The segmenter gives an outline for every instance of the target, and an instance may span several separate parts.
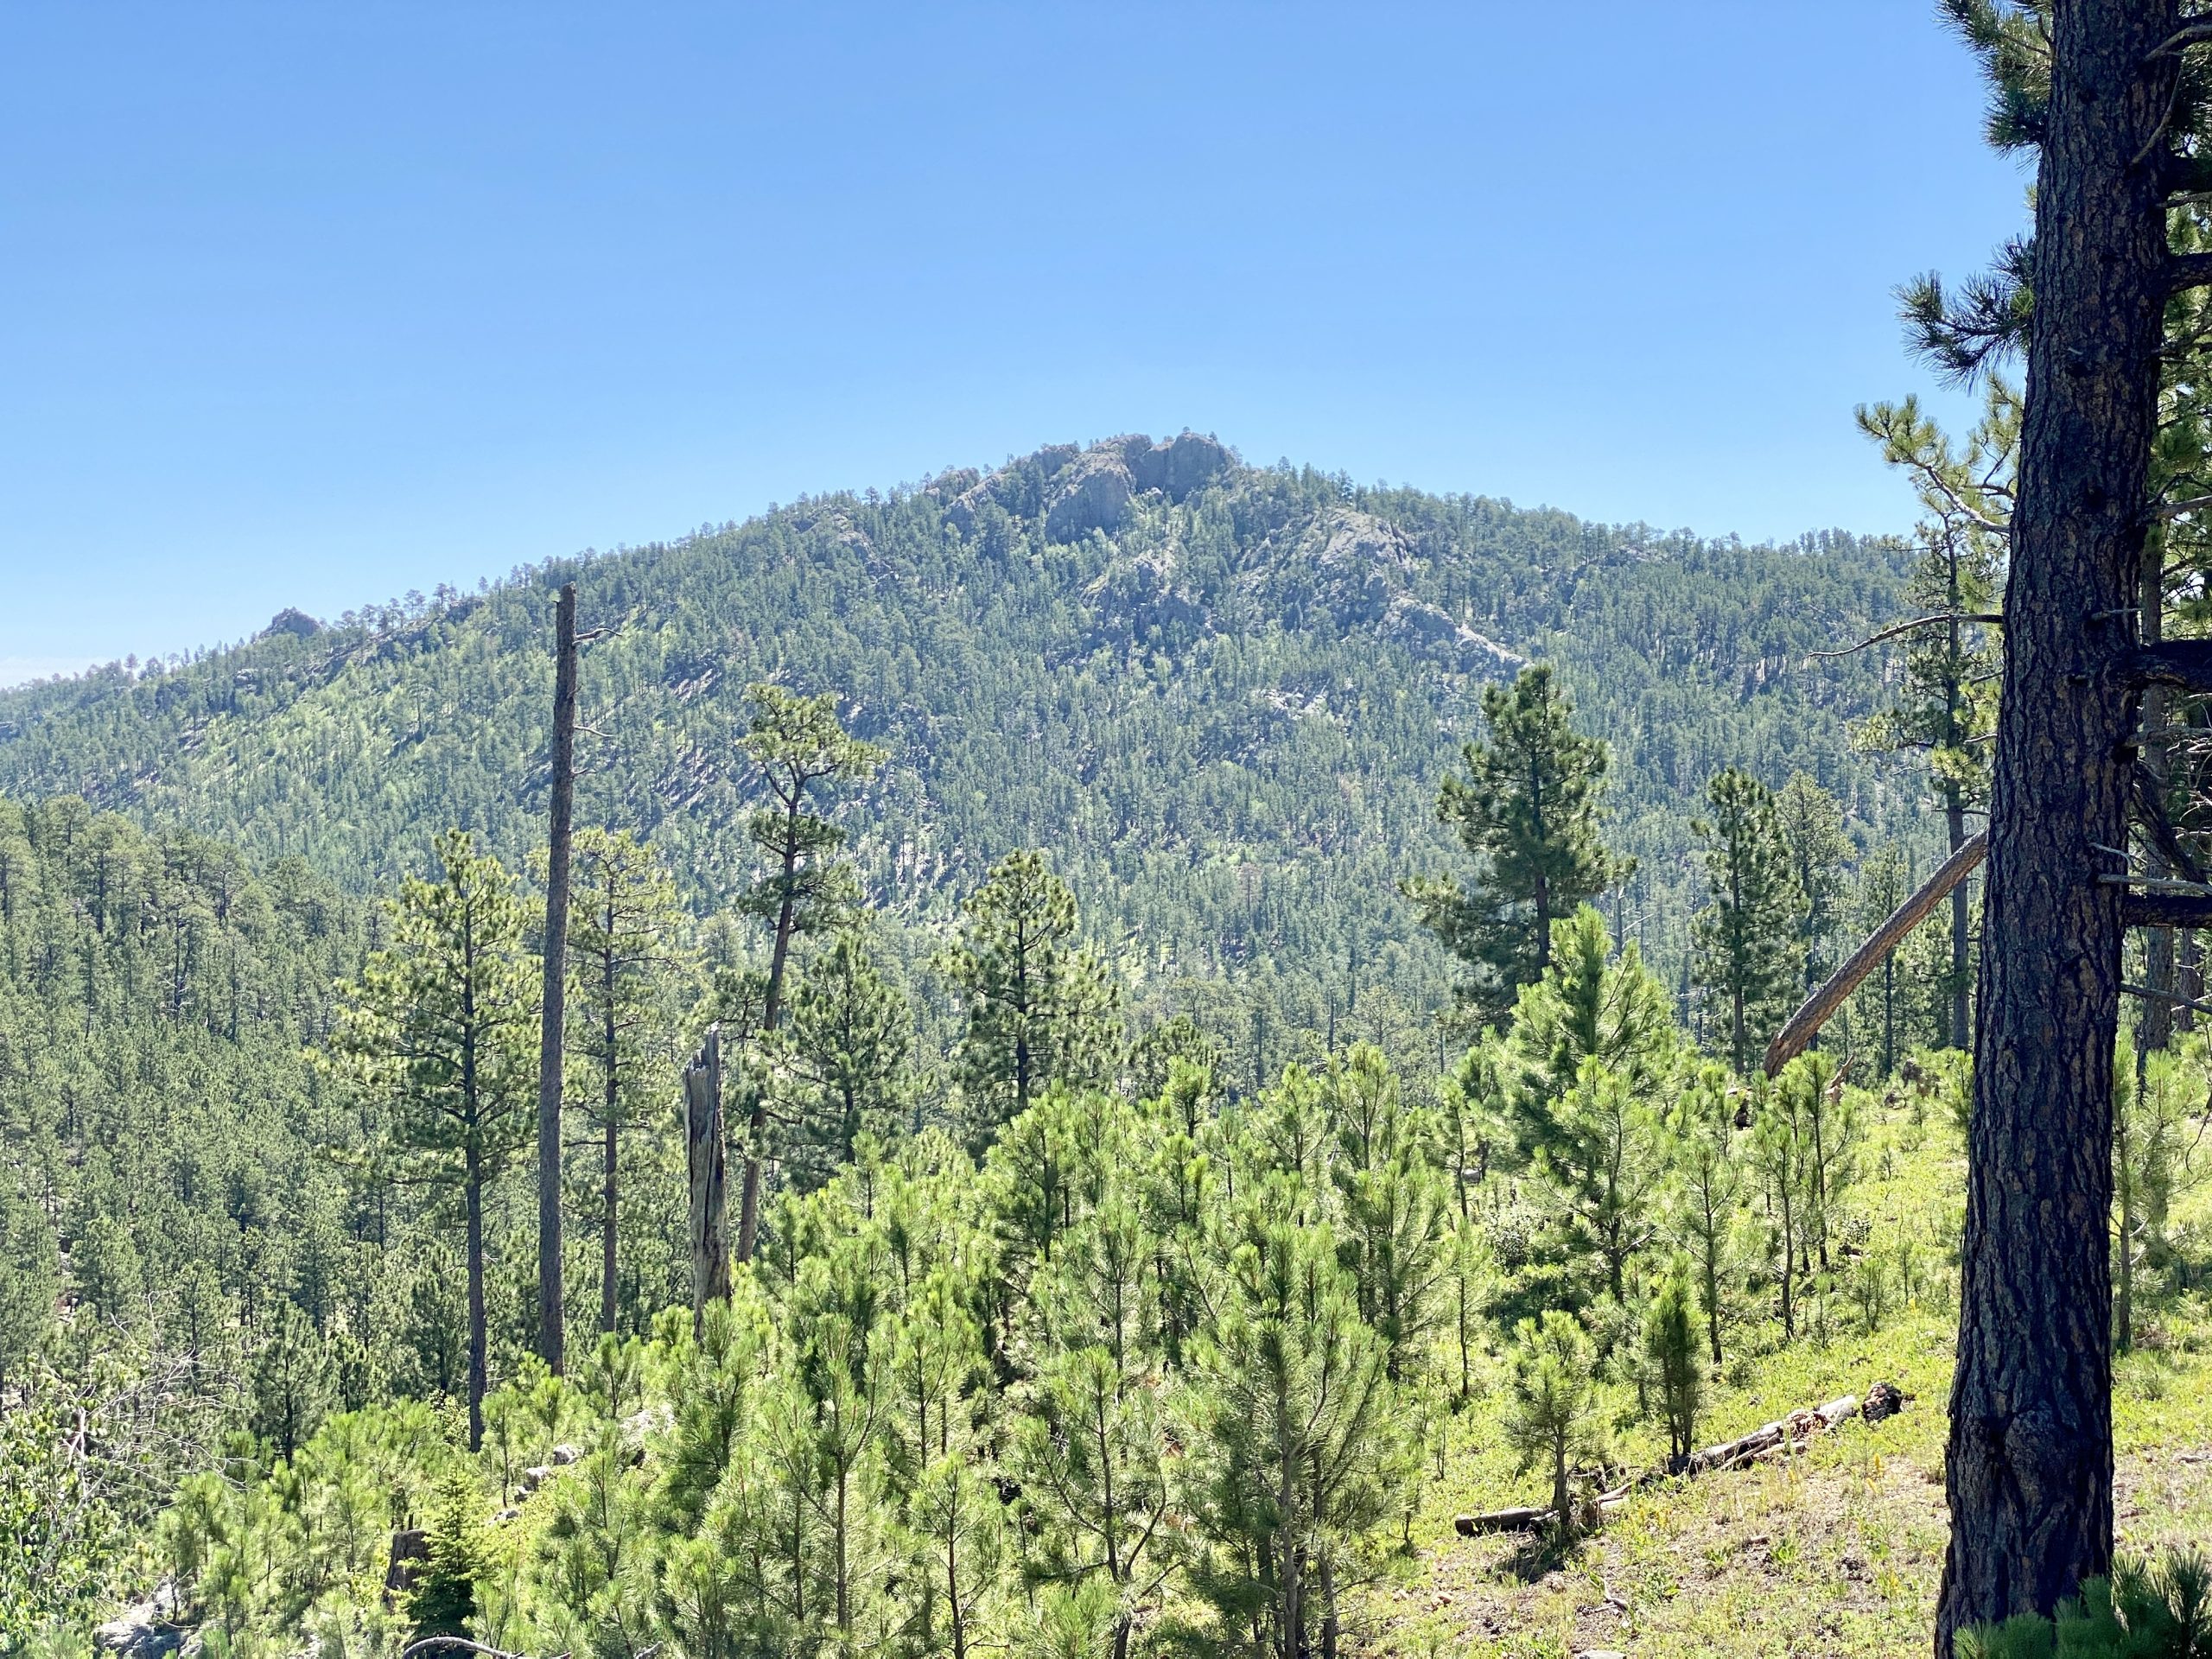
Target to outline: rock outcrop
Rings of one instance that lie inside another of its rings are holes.
[[[1124,435],[1103,441],[1085,451],[1072,445],[1049,445],[986,476],[964,469],[942,474],[925,492],[944,499],[945,518],[962,536],[970,535],[988,503],[1020,517],[1043,515],[1046,537],[1056,543],[1077,540],[1096,530],[1112,533],[1126,524],[1133,500],[1138,494],[1156,492],[1178,504],[1222,476],[1236,464],[1233,453],[1214,438],[1188,431],[1156,444],[1147,435]]]
[[[1236,463],[1231,451],[1215,439],[1187,431],[1158,444],[1144,435],[1129,435],[1106,441],[1099,448],[1118,448],[1137,490],[1160,492],[1178,504],[1230,469]]]
[[[1119,530],[1127,519],[1135,487],[1130,471],[1119,454],[1103,446],[1087,454],[1055,481],[1054,493],[1046,512],[1046,531],[1049,541],[1063,543],[1075,541],[1094,530],[1111,532]]]
[[[276,613],[266,628],[262,631],[262,637],[285,635],[302,639],[312,637],[321,632],[322,625],[312,616],[296,607],[288,607]]]

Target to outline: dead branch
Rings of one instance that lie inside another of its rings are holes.
[[[1970,837],[1806,1001],[1770,1044],[1764,1058],[1764,1071],[1770,1077],[1807,1046],[1827,1020],[1890,952],[1986,856],[1986,830]]]
[[[1913,620],[1891,626],[1851,646],[1833,651],[1810,652],[1808,660],[1830,659],[1853,654],[1903,633],[1927,626],[1949,623],[1987,625],[2001,625],[2004,619],[1999,613],[1939,613]]]

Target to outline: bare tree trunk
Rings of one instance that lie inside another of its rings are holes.
[[[737,1258],[741,1262],[752,1260],[757,1243],[767,1122],[767,1102],[764,1079],[757,1076],[749,1081],[752,1092],[741,1193]],[[795,855],[787,850],[783,862],[783,895],[773,938],[771,963],[764,991],[760,1033],[764,1039],[772,1032],[778,1022],[795,917]],[[796,821],[798,809],[794,806],[789,816]],[[786,848],[793,843],[787,834]]]
[[[483,1402],[487,1388],[487,1351],[483,1249],[482,1173],[473,1160],[464,1180],[464,1197],[468,1312],[467,1395],[469,1451],[480,1451],[483,1435]]]
[[[2202,999],[2202,983],[2197,935],[2193,929],[2180,930],[2177,957],[2176,985],[2177,995],[2185,1000],[2176,1007],[2177,1029],[2185,1033],[2195,1029],[2195,1012],[2190,1005]]]
[[[1993,777],[1958,1342],[1945,1478],[1953,1522],[1934,1649],[1946,1659],[1961,1627],[2031,1611],[2043,1614],[2111,1562],[2113,1526],[2109,1228],[2113,1056],[2122,934],[2120,889],[2096,880],[2124,834],[2132,700],[2123,691],[2137,594],[2170,256],[2158,150],[2179,59],[2152,55],[2177,27],[2175,0],[2055,0],[2052,82],[2038,181],[2025,409],[2006,601],[2006,649]]]
[[[686,1068],[683,1075],[690,1204],[689,1217],[695,1334],[702,1328],[705,1306],[712,1300],[728,1299],[732,1287],[725,1193],[725,1157],[721,1103],[722,1068],[718,1027],[710,1027],[702,1051]]]
[[[562,1230],[562,1128],[567,930],[569,919],[574,785],[574,745],[577,690],[576,588],[573,582],[562,586],[556,607],[556,658],[546,912],[543,957],[543,984],[537,1123],[539,1345],[542,1358],[556,1376],[563,1370],[565,1314]]]

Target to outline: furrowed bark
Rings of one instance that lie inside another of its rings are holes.
[[[572,582],[561,588],[556,607],[556,655],[546,916],[544,931],[537,1125],[539,1350],[541,1357],[555,1376],[563,1370],[565,1312],[562,1228],[562,1100],[563,1086],[566,949],[569,918],[574,784],[574,747],[577,690],[576,587]]]
[[[726,1162],[721,1101],[722,1071],[719,1028],[709,1027],[702,1052],[687,1065],[683,1076],[689,1196],[689,1238],[690,1243],[695,1336],[702,1327],[704,1308],[710,1300],[727,1300],[731,1292],[731,1268],[725,1192]]]
[[[2156,134],[2173,91],[2175,60],[2152,55],[2177,22],[2174,0],[2056,0],[2053,83],[2038,178],[2026,398],[2006,601],[2007,650],[1993,773],[1958,1344],[1945,1478],[1953,1521],[1934,1647],[1946,1659],[1961,1627],[2053,1606],[2110,1564],[2113,1528],[2109,1216],[2112,1082],[2123,921],[2120,889],[2096,879],[2110,864],[2096,848],[2124,844],[2133,721],[2124,616],[2135,609],[2169,264]]]

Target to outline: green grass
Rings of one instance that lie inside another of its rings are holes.
[[[1702,1444],[1736,1437],[1792,1410],[1892,1381],[1915,1397],[1902,1414],[1874,1426],[1854,1419],[1788,1460],[1647,1488],[1566,1555],[1515,1536],[1457,1537],[1454,1514],[1545,1500],[1540,1478],[1518,1474],[1503,1443],[1496,1395],[1477,1399],[1452,1421],[1444,1478],[1433,1484],[1411,1529],[1415,1548],[1371,1592],[1357,1624],[1356,1651],[1475,1659],[1565,1659],[1591,1649],[1619,1650],[1640,1659],[1700,1655],[1700,1659],[1875,1659],[1927,1652],[1948,1524],[1942,1478],[1954,1343],[1954,1266],[1937,1240],[1957,1222],[1961,1169],[1955,1131],[1896,1107],[1876,1123],[1855,1206],[1870,1253],[1914,1237],[1924,1256],[1919,1295],[1899,1295],[1871,1333],[1847,1297],[1826,1310],[1827,1332],[1786,1346],[1770,1325],[1739,1321],[1728,1334],[1738,1348],[1709,1391],[1698,1435]],[[2120,1358],[2115,1394],[2118,1531],[2124,1548],[2212,1536],[2212,1306],[2196,1293],[2153,1300],[2135,1350]],[[1630,1420],[1632,1394],[1616,1388],[1615,1460],[1638,1468],[1662,1460],[1663,1441]],[[2202,1193],[2178,1215],[2176,1236],[2193,1244],[2211,1207]]]

